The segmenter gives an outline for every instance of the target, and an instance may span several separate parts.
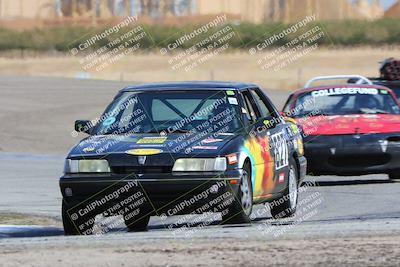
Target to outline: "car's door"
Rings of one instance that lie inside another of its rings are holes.
[[[284,126],[278,112],[266,97],[262,93],[258,88],[254,88],[242,92],[242,94],[249,117],[253,125],[249,129],[249,136],[245,143],[245,148],[251,159],[253,168],[252,179],[254,198],[260,200],[266,199],[272,196],[272,194],[282,190],[284,187],[279,186],[279,173],[286,171],[288,150],[286,142],[284,140],[283,130]]]
[[[255,88],[250,91],[253,97],[254,101],[257,105],[260,111],[261,119],[258,125],[264,126],[265,135],[269,138],[268,147],[262,149],[268,150],[268,148],[273,159],[272,165],[273,171],[273,176],[271,184],[268,188],[268,193],[276,193],[284,190],[286,186],[285,180],[287,176],[289,163],[290,137],[287,130],[288,127],[285,123],[278,110],[259,88]]]

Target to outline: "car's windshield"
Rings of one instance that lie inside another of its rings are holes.
[[[192,91],[151,91],[146,90],[134,92],[125,92],[119,95],[109,106],[94,129],[92,133],[97,135],[106,134],[139,133],[160,133],[164,134],[175,133],[200,132],[207,131],[208,134],[218,132],[232,133],[237,131],[242,128],[238,114],[238,101],[234,91],[215,91],[210,90]]]
[[[299,96],[296,103],[295,111],[293,115],[298,117],[307,116],[330,115],[359,114],[400,114],[399,107],[392,95],[386,89],[368,88],[347,88],[334,88],[321,90],[317,90],[305,93]]]

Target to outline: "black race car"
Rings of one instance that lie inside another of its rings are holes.
[[[376,85],[383,86],[388,88],[392,90],[395,94],[397,99],[400,101],[400,80],[390,80],[383,78],[377,78],[371,77],[373,78],[366,78],[372,83]],[[349,80],[348,78],[348,83],[353,84],[367,84],[364,79],[354,78],[350,78]]]
[[[370,79],[374,84],[386,87],[392,90],[395,94],[398,100],[400,100],[400,80],[394,80],[392,81],[379,78],[370,78]]]
[[[95,121],[75,121],[75,131],[90,134],[71,150],[66,159],[64,174],[60,179],[62,197],[62,217],[66,234],[84,234],[103,233],[108,230],[95,220],[106,220],[113,228],[124,224],[131,230],[137,231],[146,229],[150,216],[157,215],[163,219],[172,215],[210,212],[221,212],[224,223],[240,223],[249,222],[253,204],[268,202],[273,202],[270,206],[272,215],[276,218],[291,216],[296,210],[298,187],[305,175],[306,161],[303,155],[302,140],[296,125],[285,121],[270,101],[256,85],[235,83],[209,82],[184,82],[143,85],[128,87],[120,91],[101,117]]]

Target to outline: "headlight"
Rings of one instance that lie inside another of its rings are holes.
[[[67,159],[65,163],[64,173],[106,173],[110,172],[110,168],[108,163],[107,160],[73,160]]]
[[[226,157],[220,157],[216,158],[193,158],[177,159],[173,167],[173,171],[176,172],[200,172],[221,171],[225,171],[227,167],[226,161]]]

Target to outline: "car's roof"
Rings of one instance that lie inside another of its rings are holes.
[[[298,95],[314,91],[330,89],[335,88],[367,88],[386,89],[390,89],[386,87],[378,85],[370,85],[352,84],[340,84],[336,85],[332,85],[326,86],[327,85],[314,87],[305,88],[298,90],[293,93],[294,95]]]
[[[253,88],[258,87],[257,85],[248,83],[219,82],[213,81],[189,81],[185,82],[172,82],[156,83],[142,84],[131,86],[126,87],[120,91],[150,90],[178,90],[176,89],[183,90],[203,90],[201,89],[210,90],[219,90],[223,89],[240,90],[248,88]]]

